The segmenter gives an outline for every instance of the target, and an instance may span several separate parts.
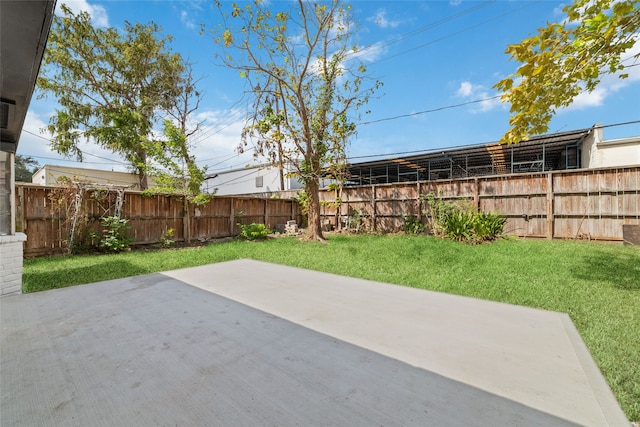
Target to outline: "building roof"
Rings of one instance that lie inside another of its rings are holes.
[[[579,147],[584,139],[592,132],[593,128],[589,128],[532,137],[527,141],[506,145],[497,143],[474,145],[427,151],[415,155],[348,164],[348,184],[372,184],[377,183],[440,179],[445,179],[507,173],[541,171],[579,167],[578,150],[570,150]]]
[[[38,0],[22,1],[11,1],[1,0],[0,5],[0,25],[1,81],[0,96],[1,100],[0,113],[0,147],[1,151],[16,152],[19,139],[35,85],[51,24],[54,9],[55,1]]]

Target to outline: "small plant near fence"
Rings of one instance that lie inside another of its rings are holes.
[[[257,240],[264,239],[272,232],[263,224],[253,222],[249,225],[237,223],[241,230],[239,237],[246,240]]]
[[[419,218],[414,215],[407,215],[409,216],[402,215],[403,225],[403,230],[405,234],[420,234],[424,232],[426,228],[425,224],[421,222]]]
[[[175,245],[174,234],[175,230],[172,228],[168,228],[159,239],[160,246],[163,248],[170,248],[174,246]]]
[[[346,219],[345,227],[347,231],[358,233],[366,231],[365,224],[365,219],[367,215],[364,209],[352,209]]]
[[[468,201],[450,202],[443,200],[441,193],[436,197],[432,192],[420,198],[426,206],[424,212],[427,218],[429,228],[433,235],[467,243],[480,243],[494,240],[502,236],[506,219],[495,213],[478,212]]]
[[[108,217],[101,218],[101,225],[106,228],[103,233],[102,237],[99,244],[99,247],[106,252],[113,253],[118,253],[129,248],[133,240],[126,235],[130,227],[128,224],[128,220],[113,216]]]

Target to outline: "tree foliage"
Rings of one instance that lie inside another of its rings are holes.
[[[252,143],[256,154],[266,157],[275,164],[287,163],[295,169],[295,174],[304,184],[309,197],[308,212],[308,233],[310,238],[323,240],[320,224],[320,210],[319,195],[320,181],[326,167],[344,159],[345,148],[349,138],[356,132],[353,115],[367,101],[380,82],[368,79],[364,65],[355,59],[354,29],[348,8],[336,0],[319,3],[301,0],[288,4],[286,10],[272,11],[274,3],[266,4],[258,0],[241,7],[233,3],[228,10],[221,2],[216,2],[224,19],[215,39],[222,50],[221,60],[224,64],[239,71],[240,76],[246,79],[252,98],[252,106],[245,126],[240,152]]]
[[[626,68],[636,65],[640,54],[632,55],[627,61],[623,57],[634,45],[640,36],[640,0],[577,0],[563,8],[566,18],[563,22],[553,23],[538,30],[537,34],[507,48],[506,53],[522,64],[514,74],[497,83],[495,87],[503,92],[502,100],[511,104],[510,130],[502,137],[502,142],[513,143],[528,139],[529,135],[547,133],[549,123],[557,109],[570,105],[579,93],[593,91],[605,75],[616,74],[621,78],[627,78]]]
[[[166,111],[166,117],[163,121],[163,137],[153,139],[149,144],[149,154],[155,160],[149,168],[150,173],[154,176],[155,187],[152,191],[158,193],[176,193],[185,194],[190,200],[198,202],[208,200],[200,191],[201,185],[205,178],[206,168],[197,166],[195,157],[191,153],[192,145],[188,140],[200,129],[200,123],[190,123],[191,115],[199,108],[202,94],[196,89],[197,81],[193,77],[191,66],[187,64],[179,85],[178,94],[172,102],[171,108]]]
[[[184,70],[184,64],[180,55],[170,51],[165,45],[170,38],[160,38],[160,29],[154,22],[144,25],[125,22],[124,29],[120,32],[114,28],[99,29],[92,26],[89,14],[84,11],[75,16],[68,7],[62,5],[64,15],[54,18],[38,82],[43,95],[51,93],[56,96],[60,108],[50,121],[48,129],[53,136],[52,147],[60,153],[75,156],[82,161],[82,152],[79,145],[82,136],[92,140],[100,146],[124,157],[139,174],[141,189],[147,188],[148,149],[154,124],[158,119],[160,112],[170,109],[179,93],[181,76]]]
[[[33,174],[37,171],[39,167],[39,163],[33,158],[30,156],[15,155],[15,181],[24,182],[31,182]]]

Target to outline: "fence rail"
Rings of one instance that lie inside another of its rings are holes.
[[[449,201],[466,199],[481,211],[496,211],[507,218],[505,229],[508,233],[526,237],[615,241],[623,241],[622,225],[640,225],[640,167],[621,167],[604,169],[545,172],[431,181],[427,181],[347,187],[342,189],[340,206],[335,205],[336,196],[334,191],[324,191],[321,195],[323,220],[338,228],[341,221],[356,214],[365,220],[363,225],[368,229],[381,232],[401,230],[404,224],[404,216],[422,217],[420,196],[430,193],[441,194],[443,199]]]
[[[137,192],[124,192],[121,217],[129,220],[130,234],[134,241],[133,245],[157,244],[168,229],[174,229],[173,239],[177,242],[192,240],[205,240],[235,236],[241,231],[237,224],[262,223],[273,229],[291,219],[301,223],[302,217],[297,201],[287,200],[220,196],[203,205],[185,204],[183,196],[147,196]],[[73,197],[61,197],[59,188],[25,184],[18,184],[16,194],[16,223],[18,231],[24,231],[27,235],[23,256],[28,257],[57,254],[67,252],[72,223]],[[100,231],[100,217],[113,215],[116,195],[105,192],[86,191],[82,197],[80,218],[75,219],[83,224],[83,232]]]
[[[341,204],[337,205],[335,191],[321,191],[323,221],[339,228],[342,221],[357,213],[362,218],[365,229],[383,232],[402,230],[406,216],[422,217],[421,196],[429,193],[440,194],[445,201],[466,200],[482,211],[496,211],[507,218],[505,230],[509,233],[525,237],[614,241],[623,241],[623,225],[640,225],[640,167],[616,168],[535,173],[348,187],[342,189]],[[169,228],[175,229],[173,239],[178,242],[194,239],[204,240],[234,236],[240,232],[237,223],[264,223],[271,229],[292,219],[302,224],[302,212],[295,200],[220,196],[201,206],[189,204],[186,210],[183,196],[144,196],[138,192],[125,192],[121,217],[129,219],[134,245],[156,244]],[[16,192],[17,228],[28,235],[24,250],[25,258],[67,252],[70,226],[67,215],[55,208],[51,195],[55,188],[18,183]],[[99,230],[99,218],[113,213],[114,203],[107,199],[100,201],[87,192],[81,200],[88,229]]]

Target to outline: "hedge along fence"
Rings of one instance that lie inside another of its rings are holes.
[[[128,220],[131,227],[129,234],[134,240],[133,245],[158,244],[169,228],[174,230],[172,239],[178,243],[193,240],[205,240],[236,236],[241,232],[237,224],[263,223],[272,229],[293,219],[301,224],[302,216],[298,203],[293,200],[215,196],[208,203],[203,205],[186,204],[182,195],[143,195],[139,192],[124,191],[120,217]],[[27,234],[24,250],[24,257],[31,257],[64,253],[69,251],[68,243],[73,221],[70,214],[73,210],[73,192],[68,189],[63,203],[57,204],[51,199],[51,195],[60,196],[60,187],[48,187],[26,184],[16,184],[16,229]],[[115,215],[117,195],[114,191],[90,189],[83,193],[81,204],[81,220],[84,224],[84,232],[101,231],[100,218]]]
[[[626,224],[640,225],[640,167],[607,168],[607,169],[563,171],[493,176],[446,180],[413,182],[365,186],[343,187],[341,195],[341,204],[336,206],[336,192],[324,191],[321,195],[323,205],[321,214],[324,221],[338,227],[349,217],[358,216],[364,220],[363,226],[368,230],[385,232],[402,230],[405,216],[413,216],[423,219],[420,197],[428,193],[441,194],[444,201],[467,200],[480,210],[486,212],[495,211],[508,218],[504,229],[507,233],[525,237],[617,241],[623,241],[622,226]]]

